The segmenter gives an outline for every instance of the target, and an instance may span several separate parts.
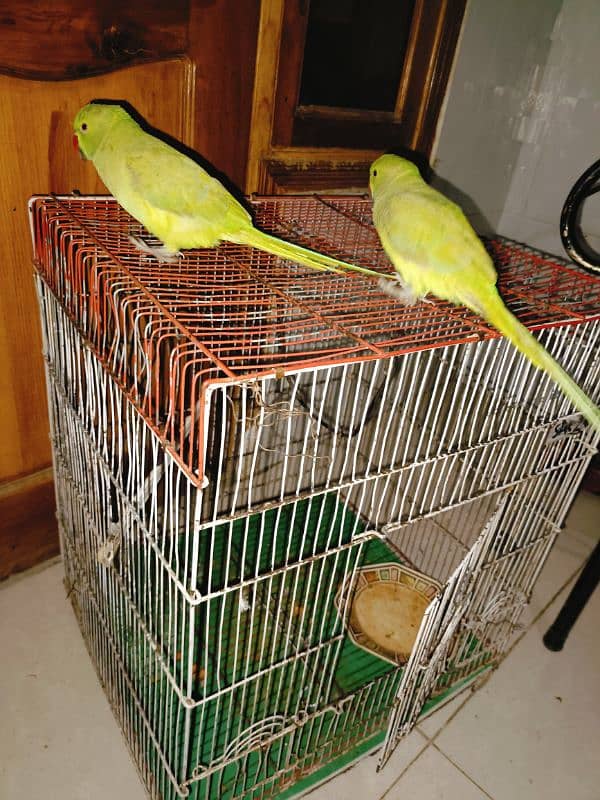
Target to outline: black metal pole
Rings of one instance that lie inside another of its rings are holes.
[[[543,642],[548,649],[554,651],[561,651],[565,642],[575,622],[600,580],[600,541],[599,541],[584,567],[580,575],[566,600],[555,621],[547,631],[543,638]]]

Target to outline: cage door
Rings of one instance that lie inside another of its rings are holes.
[[[382,768],[393,753],[400,740],[412,730],[426,701],[431,697],[441,676],[446,671],[457,631],[477,592],[478,585],[485,577],[484,567],[493,556],[496,534],[508,497],[504,494],[472,548],[450,577],[440,594],[434,598],[425,611],[415,643],[401,680],[390,717],[385,741],[380,754],[378,770]]]

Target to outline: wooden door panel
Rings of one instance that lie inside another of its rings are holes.
[[[358,98],[353,92],[341,99],[353,84],[346,71],[331,68],[345,62],[345,53],[356,52],[356,38],[365,35],[365,54],[380,41],[387,41],[386,53],[394,55],[394,41],[379,18],[387,4],[345,4],[343,9],[331,3],[318,4],[331,34],[321,38],[325,43],[310,70],[313,89],[318,85],[318,71],[334,81],[342,79],[342,95],[335,93],[342,105],[338,107],[332,94],[328,105],[307,104],[324,101],[324,95],[303,92],[303,70],[311,60],[306,58],[312,12],[317,6],[295,0],[262,0],[257,45],[256,66],[245,190],[249,193],[280,194],[321,191],[366,192],[368,183],[368,166],[373,159],[388,149],[408,155],[410,151],[427,160],[431,153],[438,119],[464,12],[465,0],[417,0],[398,9],[400,27],[406,35],[406,49],[398,39],[398,52],[403,53],[400,77],[395,66],[374,82],[373,73],[365,82]],[[376,91],[379,84],[395,91],[395,108]],[[375,24],[360,27],[360,14]],[[398,25],[391,26],[400,35]]]
[[[39,323],[31,266],[32,252],[27,213],[27,200],[33,194],[52,192],[64,193],[77,189],[83,193],[106,193],[91,163],[82,161],[72,147],[72,120],[78,108],[95,97],[127,100],[153,125],[191,145],[193,128],[193,70],[189,59],[179,59],[140,65],[101,76],[74,81],[49,82],[26,80],[0,75],[0,96],[2,100],[0,135],[3,144],[0,165],[0,410],[2,425],[0,440],[0,483],[43,469],[50,463],[50,451]]]

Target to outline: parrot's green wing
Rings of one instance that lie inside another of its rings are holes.
[[[496,273],[488,254],[460,208],[435,190],[423,184],[423,186],[382,196],[382,203],[375,202],[374,219],[385,249],[405,281],[411,285],[417,295],[424,295],[431,292],[443,298],[455,301],[454,278],[459,275],[462,284],[472,274],[472,281],[495,284]]]
[[[157,139],[144,133],[144,139],[133,153],[130,149],[125,156],[124,163],[125,177],[131,191],[143,199],[151,219],[147,226],[167,243],[171,238],[169,234],[174,225],[183,231],[183,238],[177,241],[177,247],[211,246],[218,243],[229,229],[237,230],[250,224],[250,215],[224,187],[193,160]],[[189,230],[189,241],[186,237],[185,230]]]

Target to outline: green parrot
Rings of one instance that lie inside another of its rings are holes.
[[[117,103],[90,103],[79,110],[74,121],[74,143],[84,159],[91,159],[100,177],[119,204],[163,243],[163,248],[141,247],[167,261],[181,249],[213,247],[224,241],[252,246],[315,269],[339,272],[350,270],[381,279],[381,273],[353,265],[285,241],[256,229],[249,213],[218,180],[212,177],[193,160],[158,138],[144,131],[126,110]]]
[[[381,285],[408,305],[430,293],[450,302],[468,307],[489,322],[538,368],[547,373],[594,428],[600,431],[600,410],[559,365],[529,331],[506,307],[496,288],[497,275],[491,259],[461,209],[442,194],[425,183],[415,164],[396,155],[386,154],[377,159],[370,167],[370,187],[373,199],[373,219],[384,249],[399,275],[400,287]]]

